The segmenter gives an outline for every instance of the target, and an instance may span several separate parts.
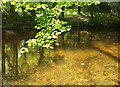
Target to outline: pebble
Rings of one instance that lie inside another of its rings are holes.
[[[81,63],[81,65],[86,65],[83,63]]]
[[[89,80],[85,79],[83,80],[87,81]]]

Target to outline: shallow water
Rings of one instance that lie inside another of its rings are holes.
[[[80,50],[76,49],[72,50],[67,50],[59,49],[58,51],[57,49],[55,53],[62,53],[58,55],[64,55],[64,59],[60,60],[60,58],[58,62],[51,63],[49,66],[43,66],[43,65],[34,69],[27,73],[27,77],[25,78],[21,78],[21,79],[17,81],[13,80],[8,81],[6,84],[10,84],[25,85],[62,85],[66,84],[67,85],[118,85],[118,62],[115,61],[108,56],[94,49],[88,49]],[[55,58],[57,58],[56,56]],[[21,81],[22,79],[22,83]]]
[[[101,85],[103,84],[108,85],[117,85],[118,79],[118,60],[116,61],[115,59],[101,51],[94,49],[92,42],[95,41],[99,42],[93,44],[97,46],[102,48],[99,49],[105,49],[102,46],[105,42],[105,46],[109,46],[106,49],[110,47],[113,47],[112,51],[117,52],[118,52],[117,46],[119,45],[118,38],[118,32],[114,30],[110,29],[102,29],[100,32],[100,29],[96,30],[96,29],[93,30],[91,29],[84,28],[80,30],[71,30],[71,31],[64,34],[64,40],[60,38],[59,40],[60,42],[60,46],[55,48],[56,49],[53,55],[55,55],[57,59],[57,62],[50,63],[50,67],[46,66],[40,67],[40,70],[36,68],[37,64],[39,56],[38,52],[38,48],[31,50],[26,54],[26,58],[28,65],[21,66],[23,65],[24,58],[24,55],[17,54],[19,55],[18,59],[19,67],[19,72],[22,73],[21,70],[29,74],[27,71],[29,65],[29,71],[30,69],[32,75],[24,80],[24,83],[22,83],[18,81],[16,84],[36,84],[34,85],[45,84],[61,84],[59,85],[67,84],[72,85],[76,84],[81,85],[96,85],[94,84]],[[32,38],[34,35],[32,37],[26,34],[27,35],[17,35],[17,38],[13,33],[11,33],[13,36],[9,37],[4,37],[3,42],[4,40],[6,44],[5,49],[6,54],[10,59],[11,62],[14,56],[14,51],[13,47],[16,43],[17,44],[17,48],[20,49],[25,39]],[[12,73],[9,71],[7,59],[6,62],[7,72],[5,73],[9,76]],[[15,80],[11,82],[5,82],[5,84],[15,84]],[[33,68],[37,69],[33,74]],[[29,79],[31,78],[35,78],[33,80]],[[103,44],[99,43],[100,42],[104,43]],[[14,36],[14,38],[14,39],[11,38]],[[49,54],[48,59],[50,56]],[[107,49],[110,50],[112,49]],[[114,54],[109,54],[112,55]]]

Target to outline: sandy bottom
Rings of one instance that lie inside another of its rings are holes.
[[[118,85],[118,62],[112,58],[101,52],[97,50],[93,49],[84,49],[64,50],[60,49],[60,50],[55,51],[60,53],[60,55],[63,55],[63,59],[62,59],[57,62],[55,62],[51,64],[48,66],[42,66],[38,67],[33,70],[28,72],[27,75],[29,75],[18,80],[19,81],[13,80],[15,81],[11,80],[6,84],[19,85]]]

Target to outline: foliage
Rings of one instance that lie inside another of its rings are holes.
[[[91,2],[92,1],[90,0],[90,2],[60,2],[56,3],[56,4],[57,5],[53,6],[54,3],[41,2],[15,2],[15,1],[8,3],[10,4],[9,6],[7,2],[5,1],[7,0],[4,0],[2,4],[2,9],[3,7],[2,11],[5,12],[7,12],[7,9],[11,8],[10,7],[10,5],[14,7],[16,12],[18,12],[18,14],[22,15],[22,16],[26,14],[31,15],[35,14],[35,18],[34,21],[36,25],[35,26],[36,29],[40,31],[36,34],[35,39],[31,39],[27,41],[29,47],[33,47],[34,48],[36,46],[44,47],[45,48],[49,48],[53,49],[53,44],[56,45],[58,45],[58,37],[61,33],[66,32],[70,30],[70,26],[67,25],[67,22],[66,22],[59,20],[59,18],[61,14],[63,11],[62,7],[69,8],[67,9],[73,8],[77,6],[81,6],[81,7],[85,6],[89,6],[93,4],[99,4],[99,1],[95,0],[95,2]]]
[[[58,19],[62,11],[60,6],[58,5],[57,4],[54,8],[50,9],[48,5],[48,4],[41,3],[39,2],[34,2],[36,3],[32,2],[33,3],[29,2],[20,2],[22,3],[18,2],[20,3],[14,2],[10,2],[10,4],[15,6],[15,11],[17,12],[26,13],[26,12],[30,14],[33,14],[30,12],[34,11],[35,15],[35,20],[34,20],[36,24],[35,28],[41,32],[38,32],[35,37],[35,39],[31,39],[27,41],[28,45],[29,46],[35,48],[33,47],[38,46],[46,48],[51,48],[51,49],[53,48],[53,44],[58,45],[58,36],[62,33],[70,30],[70,26],[67,26],[67,22],[61,21]]]
[[[85,1],[87,2],[82,1],[84,2],[62,2],[57,4],[60,5],[62,8],[64,6],[65,7],[65,11],[64,11],[66,15],[78,15],[78,10],[77,12],[79,6],[81,8],[81,12],[84,12],[85,9],[83,9],[92,5],[97,5],[101,3],[97,0],[92,1],[90,0]],[[85,12],[84,14],[86,15]]]
[[[95,15],[94,19],[91,19],[89,20],[89,24],[98,25],[102,25],[106,26],[118,24],[119,19],[116,15],[112,14],[100,13],[94,13],[94,17]]]
[[[20,54],[28,52],[28,49],[24,47],[22,47],[19,51]]]
[[[33,15],[34,13],[35,17],[34,21],[35,23],[35,28],[41,32],[39,32],[36,34],[35,39],[31,39],[27,41],[29,47],[33,47],[34,48],[36,46],[47,48],[49,48],[53,49],[53,45],[59,45],[58,42],[58,36],[64,32],[66,32],[70,30],[70,26],[67,25],[67,22],[66,22],[59,20],[59,16],[60,17],[62,12],[64,12],[63,9],[64,6],[66,8],[64,9],[69,9],[69,12],[71,8],[75,8],[79,6],[82,7],[86,6],[90,6],[90,5],[94,4],[96,5],[100,3],[98,0],[96,0],[93,2],[90,0],[86,0],[89,2],[59,2],[55,4],[57,5],[53,6],[54,3],[40,2],[10,2],[11,5],[14,6],[16,12],[17,12],[22,15],[26,14]],[[5,7],[6,2],[3,2],[3,7]],[[71,12],[73,13],[72,10]]]

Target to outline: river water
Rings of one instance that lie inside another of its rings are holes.
[[[59,45],[56,49],[56,52],[58,51],[57,49],[62,49],[63,54],[65,54],[65,55],[69,54],[69,56],[76,55],[80,55],[84,57],[88,54],[87,53],[91,52],[92,54],[93,48],[91,43],[95,42],[93,41],[98,41],[107,43],[107,44],[112,46],[113,45],[117,47],[117,44],[119,44],[118,39],[118,29],[116,28],[91,28],[86,27],[82,28],[71,28],[73,29],[66,33],[65,33],[60,37],[59,41],[60,47]],[[12,64],[12,59],[14,58],[15,54],[14,46],[17,46],[17,51],[23,46],[24,42],[30,38],[34,38],[35,34],[33,31],[24,33],[15,32],[11,30],[5,30],[3,34],[3,41],[5,44],[5,53],[6,63],[5,61],[6,67],[6,75],[11,76],[12,74],[11,70],[10,72],[8,61],[11,61]],[[18,55],[18,65],[19,73],[21,73],[21,69],[23,71],[29,67],[31,69],[35,68],[37,65],[39,57],[38,48],[35,48],[35,49],[28,50],[30,51],[26,54],[26,58],[28,65],[23,65],[24,57],[24,55],[21,55],[18,51],[17,57]],[[95,52],[94,51],[92,55],[94,55],[97,53]],[[62,53],[58,52],[60,53],[57,55],[62,55]],[[61,38],[62,37],[64,38]],[[47,53],[47,50],[46,51]],[[79,52],[80,51],[82,52]],[[74,53],[75,51],[75,54]],[[85,54],[86,52],[86,55]]]

